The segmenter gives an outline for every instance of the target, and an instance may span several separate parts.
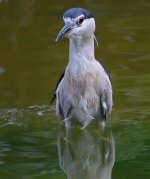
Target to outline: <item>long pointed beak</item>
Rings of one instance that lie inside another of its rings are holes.
[[[55,41],[57,42],[58,41],[68,33],[69,31],[73,29],[74,25],[74,23],[70,23],[70,22],[66,24],[60,31],[57,36],[57,37]]]

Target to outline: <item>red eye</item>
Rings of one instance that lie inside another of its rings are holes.
[[[84,18],[82,16],[79,20],[79,24],[82,24],[84,20]]]

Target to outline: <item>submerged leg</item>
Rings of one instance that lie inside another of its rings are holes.
[[[104,121],[98,121],[98,124],[101,130],[105,130],[106,124],[106,122]]]
[[[70,106],[67,112],[66,117],[64,120],[66,128],[68,129],[72,127],[71,116],[72,118],[72,110],[71,106]]]
[[[70,118],[65,118],[68,120],[65,120],[65,127],[68,129],[72,127],[72,124]]]

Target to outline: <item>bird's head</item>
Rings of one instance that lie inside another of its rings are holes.
[[[64,26],[60,31],[57,36],[56,41],[58,41],[63,37],[67,37],[71,39],[78,38],[86,38],[93,35],[95,30],[95,21],[92,14],[87,10],[82,8],[73,8],[66,11],[63,16]]]

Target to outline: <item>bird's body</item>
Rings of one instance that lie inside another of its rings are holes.
[[[105,122],[106,116],[111,112],[112,104],[112,93],[111,84],[109,78],[101,64],[95,59],[94,54],[94,37],[95,23],[94,18],[89,16],[88,21],[84,20],[86,24],[83,25],[83,28],[76,28],[75,32],[72,30],[70,34],[67,34],[70,40],[69,53],[69,62],[67,66],[64,74],[55,92],[57,100],[56,101],[56,113],[61,119],[61,120],[65,122],[67,129],[71,126],[73,119],[75,119],[79,122],[85,127],[92,121],[97,121],[98,123]],[[72,20],[66,14],[67,22]],[[65,12],[71,15],[71,9]],[[85,10],[78,8],[74,8],[74,10],[81,10]],[[84,12],[78,15],[80,16],[84,15]],[[57,38],[61,35],[60,33]]]

